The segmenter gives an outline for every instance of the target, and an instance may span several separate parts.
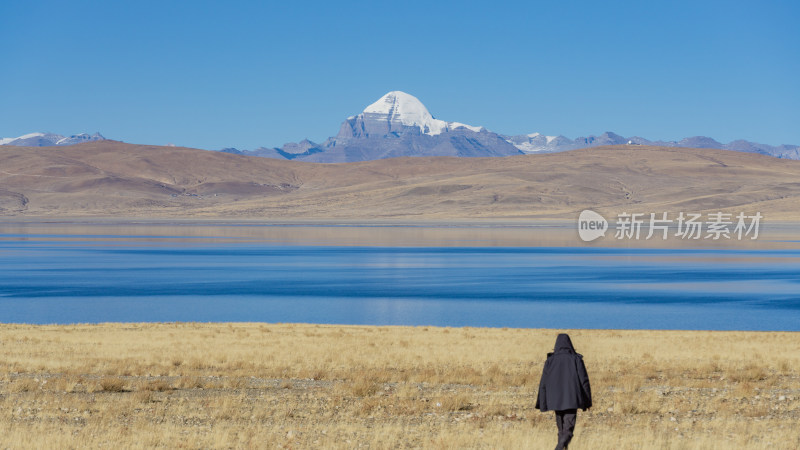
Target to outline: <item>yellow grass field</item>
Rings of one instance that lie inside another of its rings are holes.
[[[559,330],[298,325],[166,323],[45,326],[0,324],[0,448],[318,448],[549,449],[556,445],[554,414],[534,410],[540,370]],[[800,333],[568,330],[578,351],[584,354],[593,389],[594,409],[580,413],[571,449],[732,449],[800,449]]]

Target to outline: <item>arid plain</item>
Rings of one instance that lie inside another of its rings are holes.
[[[329,220],[574,219],[586,207],[610,215],[626,212],[761,212],[767,220],[800,220],[800,162],[723,150],[630,146],[602,147],[553,154],[527,155],[499,158],[460,158],[438,157],[404,158],[342,164],[315,164],[227,154],[195,149],[133,145],[108,140],[59,148],[0,147],[0,214],[9,217],[129,217],[210,218],[276,220]]]

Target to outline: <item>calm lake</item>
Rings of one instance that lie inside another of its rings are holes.
[[[240,321],[548,328],[705,329],[717,330],[800,330],[800,246],[796,240],[768,236],[758,246],[677,248],[670,247],[579,245],[569,227],[406,227],[203,225],[114,225],[0,224],[0,323],[75,323],[164,321]]]

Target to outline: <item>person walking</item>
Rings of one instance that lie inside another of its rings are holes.
[[[592,405],[592,399],[589,378],[581,354],[576,353],[570,338],[567,334],[563,333],[557,336],[553,353],[548,353],[541,377],[537,399],[535,407],[543,412],[550,411],[555,411],[555,417],[558,430],[558,443],[555,450],[567,449],[573,435],[577,417],[577,409],[588,410]]]

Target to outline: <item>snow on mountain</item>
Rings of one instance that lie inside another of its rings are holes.
[[[513,136],[506,136],[505,139],[524,153],[534,153],[562,151],[577,148],[577,144],[571,140],[562,136],[548,136],[537,133],[530,133],[532,134]]]
[[[609,131],[597,136],[591,135],[574,139],[559,135],[545,135],[537,132],[523,135],[510,136],[500,135],[481,127],[436,119],[417,97],[401,91],[391,91],[369,105],[359,114],[349,117],[342,123],[338,134],[319,144],[306,140],[299,143],[289,143],[280,148],[263,148],[241,152],[250,155],[318,162],[346,162],[410,156],[458,156],[462,157],[505,156],[526,153],[550,153],[606,145],[651,145],[677,147],[716,148],[761,153],[781,158],[800,159],[800,147],[791,145],[775,147],[743,141],[735,141],[729,144],[722,144],[712,138],[697,136],[677,141],[652,141],[637,136],[625,137]]]
[[[710,148],[763,154],[786,159],[800,159],[800,146],[792,145],[773,146],[741,140],[733,141],[727,144],[723,144],[709,137],[701,136],[695,136],[682,139],[678,141],[652,141],[638,136],[624,137],[612,132],[606,132],[598,136],[593,135],[571,139],[561,136],[545,136],[537,132],[524,135],[504,136],[506,140],[524,153],[547,153],[567,151],[576,149],[606,145],[647,145],[671,147],[704,148]]]
[[[73,135],[68,137],[64,137],[58,140],[55,145],[61,146],[68,145],[78,144],[78,143],[95,141],[100,140],[106,140],[100,133],[96,133],[90,136],[88,133],[80,133],[82,134]]]
[[[468,129],[474,132],[480,132],[481,130],[485,130],[483,127],[479,126],[472,126],[458,122],[448,122],[448,130],[454,130],[459,128],[463,128]]]
[[[360,115],[352,118],[356,120],[360,117],[364,119],[389,122],[389,133],[396,131],[397,126],[408,127],[418,127],[422,133],[433,136],[459,128],[465,128],[478,133],[482,127],[476,127],[457,122],[448,122],[434,118],[420,100],[413,96],[401,91],[391,91],[372,104],[366,107]]]
[[[28,139],[37,137],[41,137],[45,136],[50,133],[48,133],[34,132],[17,137],[16,139]]]
[[[22,146],[34,146],[38,147],[43,146],[50,146],[54,145],[60,139],[64,136],[49,133],[36,132],[23,135],[16,138],[10,138],[10,140],[3,145]]]
[[[83,142],[106,140],[99,132],[92,135],[85,133],[78,134],[67,137],[61,135],[50,133],[35,132],[27,134],[14,138],[4,138],[0,139],[0,145],[25,146],[32,146],[36,147],[49,146],[60,146],[71,145]]]
[[[242,153],[248,155],[318,162],[342,162],[361,161],[397,157],[420,156],[458,156],[462,157],[503,156],[523,153],[500,136],[481,127],[436,119],[416,97],[401,91],[390,91],[364,109],[361,113],[349,117],[342,123],[338,134],[319,144],[306,140],[299,143],[289,143],[280,148],[270,149],[262,148]]]
[[[371,119],[386,121],[390,124],[390,132],[392,131],[391,126],[398,125],[420,128],[424,134],[435,135],[440,134],[447,126],[446,122],[433,118],[424,105],[415,97],[400,91],[392,91],[383,96],[379,100],[365,108],[361,115],[367,117],[374,115]]]

